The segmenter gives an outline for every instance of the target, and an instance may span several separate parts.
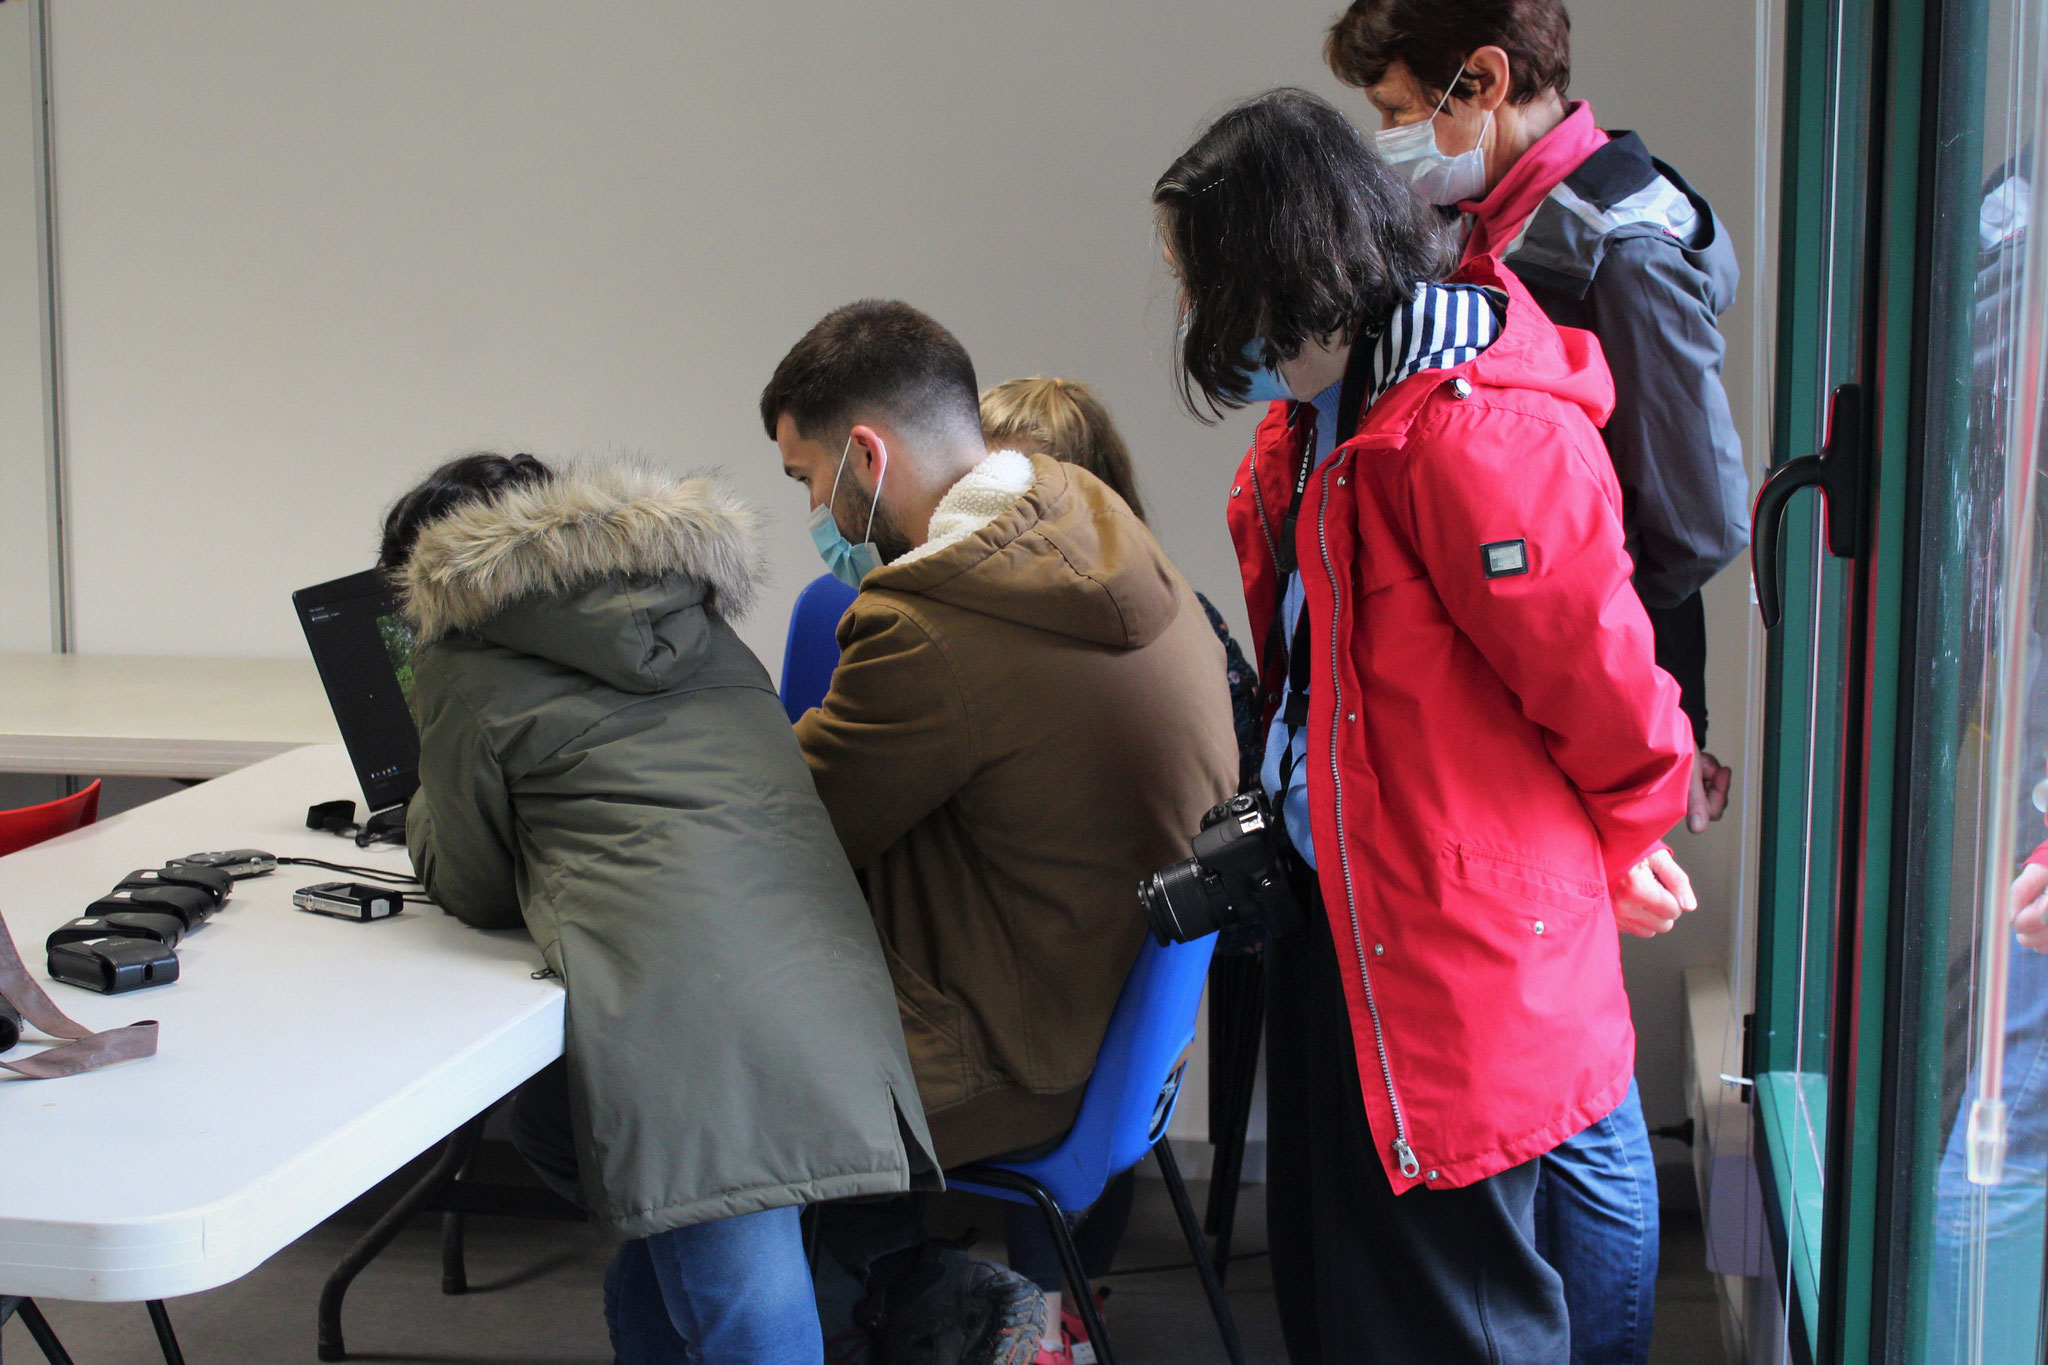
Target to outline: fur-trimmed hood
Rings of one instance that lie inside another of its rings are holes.
[[[461,508],[423,529],[399,582],[405,612],[423,644],[455,632],[472,632],[517,603],[580,592],[608,579],[662,580],[680,575],[702,585],[705,608],[727,621],[748,611],[764,569],[760,513],[713,474],[681,475],[641,460],[618,460],[559,467],[552,479]]]

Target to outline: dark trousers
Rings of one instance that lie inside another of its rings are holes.
[[[1535,1249],[1536,1161],[1462,1188],[1393,1194],[1378,1154],[1393,1136],[1372,1133],[1364,1109],[1349,1019],[1327,921],[1318,906],[1305,930],[1274,939],[1267,948],[1268,1228],[1276,1298],[1291,1365],[1407,1365],[1419,1361],[1503,1365],[1565,1365],[1569,1357],[1569,1327],[1561,1280]]]
[[[1136,1184],[1134,1170],[1113,1178],[1093,1205],[1078,1213],[1068,1212],[1069,1225],[1084,1270],[1091,1282],[1109,1273],[1132,1214]],[[1061,1292],[1066,1286],[1054,1239],[1042,1213],[1035,1206],[1006,1202],[1003,1206],[1009,1266],[1048,1293]]]

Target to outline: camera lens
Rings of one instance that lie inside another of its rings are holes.
[[[1216,930],[1218,926],[1209,878],[1198,861],[1191,858],[1156,872],[1139,885],[1139,896],[1149,929],[1158,943],[1190,942]]]

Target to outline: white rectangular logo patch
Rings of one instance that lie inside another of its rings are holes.
[[[1482,546],[1485,576],[1490,579],[1529,573],[1529,568],[1526,541],[1521,538],[1507,541],[1488,543]]]

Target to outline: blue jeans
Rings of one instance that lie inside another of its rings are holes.
[[[605,1313],[617,1365],[823,1365],[822,1333],[797,1207],[784,1207],[680,1228],[623,1243],[615,1257],[604,1284]],[[528,1081],[516,1094],[510,1118],[512,1141],[546,1186],[580,1208],[584,1206],[569,1110],[565,1063],[557,1060]]]
[[[1536,1200],[1536,1238],[1539,1251],[1562,1278],[1570,1321],[1572,1365],[1642,1365],[1648,1358],[1659,1257],[1659,1220],[1656,1172],[1637,1087],[1633,1081],[1626,1096],[1613,1112],[1541,1158]]]
[[[680,1228],[625,1243],[616,1255],[605,1281],[605,1311],[617,1365],[823,1365],[823,1343],[810,1270],[803,1248],[798,1208],[784,1207]]]
[[[1972,1069],[1937,1175],[1935,1254],[1929,1301],[1926,1359],[1936,1365],[1979,1359],[1988,1362],[2035,1359],[2044,1270],[2044,1234],[2048,1234],[2048,959],[2013,942],[2010,946],[2003,1097],[2007,1106],[2007,1147],[2000,1184],[1976,1187],[1967,1178],[1967,1121],[1979,1078]],[[1981,1333],[1982,1354],[1972,1356],[1972,1340]]]

